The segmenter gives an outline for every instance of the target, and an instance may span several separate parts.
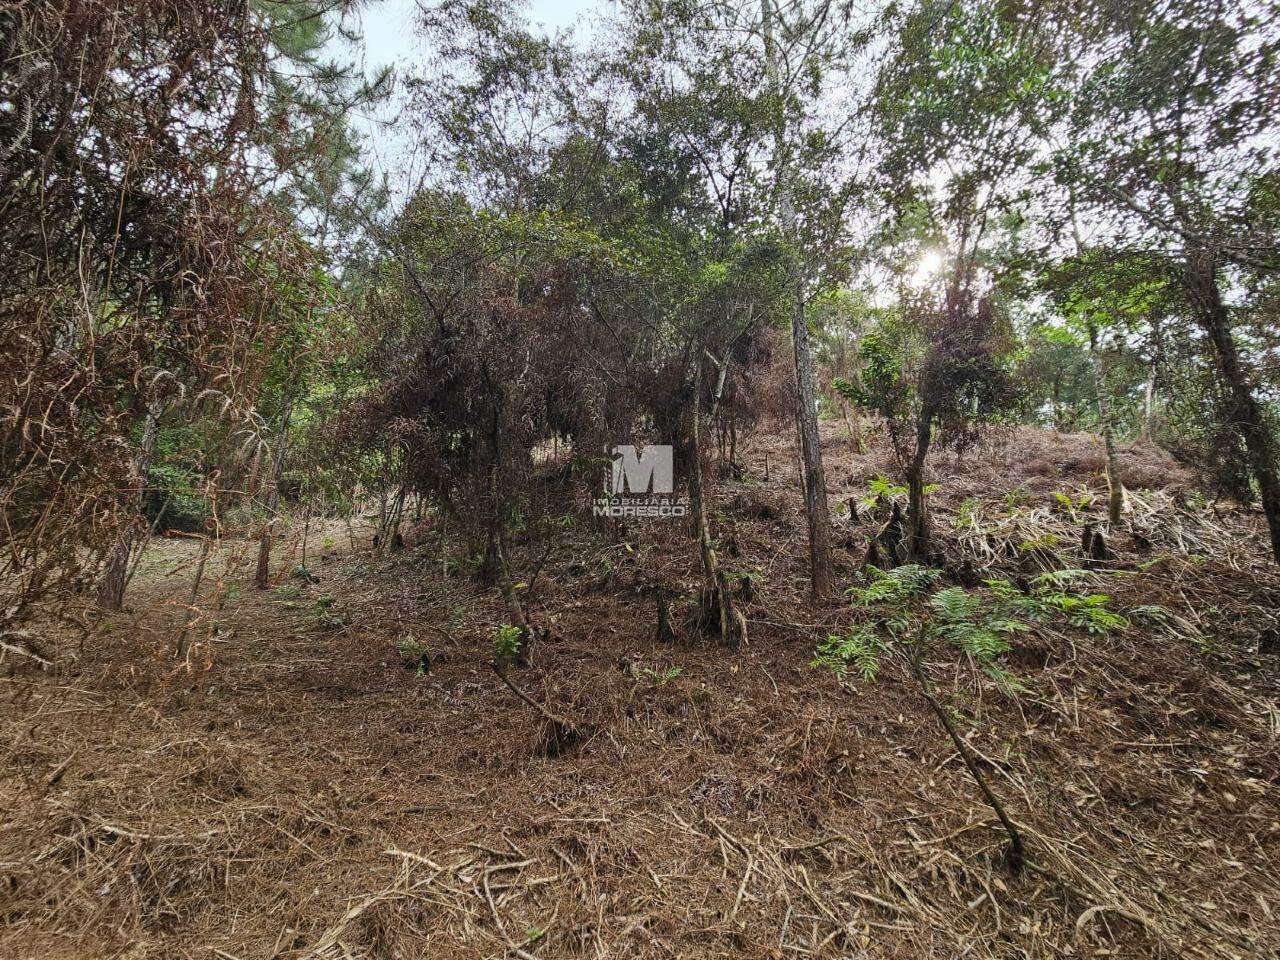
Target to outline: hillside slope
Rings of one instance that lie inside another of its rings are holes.
[[[1193,480],[1154,450],[1125,451],[1131,514],[1086,586],[1129,624],[1096,633],[1067,620],[1032,623],[999,662],[1016,686],[1005,692],[959,650],[931,648],[924,667],[978,764],[1025,838],[1029,866],[1017,876],[1007,867],[1005,834],[921,693],[902,648],[886,646],[874,682],[810,667],[818,643],[851,630],[867,616],[848,599],[808,600],[803,523],[791,437],[783,432],[745,442],[742,478],[717,481],[715,521],[726,563],[750,582],[749,644],[732,652],[690,634],[675,606],[679,643],[656,642],[653,585],[662,582],[688,597],[696,586],[695,550],[684,529],[655,520],[612,540],[576,523],[554,545],[514,544],[537,620],[551,631],[514,682],[583,730],[583,742],[549,757],[541,719],[501,684],[488,667],[491,631],[505,619],[498,594],[442,561],[438,529],[427,521],[400,555],[378,559],[337,525],[312,537],[314,582],[290,577],[266,593],[235,585],[247,545],[228,540],[210,562],[212,589],[228,589],[212,636],[201,619],[192,658],[179,668],[163,655],[180,624],[195,543],[158,542],[147,554],[130,606],[86,643],[44,641],[59,666],[47,672],[9,655],[0,675],[0,957],[258,958],[705,957],[1266,957],[1280,952],[1280,637],[1280,575],[1266,563],[1259,516],[1195,496]],[[934,519],[947,564],[938,586],[1000,578],[1029,591],[1044,570],[1081,567],[1080,528],[1099,518],[1100,447],[1094,438],[1021,429],[981,449],[935,462]],[[860,520],[836,515],[841,583],[859,585],[867,534],[884,512],[856,502],[892,465],[883,449],[857,455],[842,426],[823,424],[832,504],[854,501]]]

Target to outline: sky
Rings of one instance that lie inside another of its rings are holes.
[[[362,63],[366,76],[372,77],[385,67],[396,67],[400,73],[410,72],[423,58],[423,40],[416,31],[418,0],[373,0],[358,10],[359,32],[363,38],[362,48],[353,48],[336,35],[330,42],[331,56],[340,61]],[[353,125],[367,135],[369,153],[375,168],[387,174],[394,187],[412,179],[411,173],[413,146],[401,133],[405,128],[395,123],[397,108],[393,102],[379,110],[377,116],[353,116]],[[593,15],[608,11],[612,0],[532,0],[526,4],[526,16],[531,24],[541,25],[549,34],[571,29],[580,36],[590,34]]]
[[[375,0],[365,6],[361,12],[368,64],[373,67],[411,61],[421,42],[415,35],[416,0]],[[528,16],[531,22],[540,24],[552,31],[578,26],[593,11],[606,8],[607,0],[532,0],[528,8]]]

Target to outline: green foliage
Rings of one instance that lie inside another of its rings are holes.
[[[1028,503],[1030,499],[1029,495],[1023,487],[1020,485],[1005,493],[1003,498],[1005,503],[1006,508],[1011,514],[1016,512]]]
[[[941,575],[940,571],[914,564],[906,564],[886,572],[872,565],[866,566],[872,582],[863,587],[851,587],[846,592],[857,606],[868,607],[889,602],[902,601],[918,597],[935,584]]]
[[[855,629],[843,635],[831,635],[820,645],[810,666],[830,670],[840,679],[844,679],[851,670],[865,682],[874,682],[880,670],[880,658],[887,648],[873,630]]]
[[[1172,618],[1172,613],[1164,606],[1152,604],[1134,606],[1128,612],[1130,619],[1140,622],[1162,624],[1169,622]]]
[[[907,488],[903,485],[894,484],[881,475],[877,475],[868,482],[868,492],[859,499],[859,507],[866,509],[873,509],[883,500],[891,500],[897,498],[904,498],[907,494]]]
[[[1027,630],[1027,625],[1009,615],[997,605],[986,603],[981,595],[969,592],[959,587],[952,587],[937,592],[930,598],[929,605],[934,614],[933,630],[984,665],[1011,649],[1006,636],[1015,632]]]
[[[641,675],[648,679],[654,686],[659,687],[665,686],[682,674],[682,669],[678,666],[672,666],[661,669],[646,666],[641,669]]]
[[[1049,612],[1034,595],[1024,592],[1008,581],[995,579],[983,581],[988,591],[999,603],[1007,615],[1034,622],[1042,622],[1048,619]]]
[[[1039,596],[1041,601],[1049,607],[1061,613],[1070,625],[1084,629],[1091,633],[1099,634],[1126,629],[1129,624],[1126,618],[1106,608],[1112,598],[1104,594],[1073,595],[1059,591],[1048,591]]]
[[[954,525],[957,531],[970,530],[977,530],[979,525],[978,520],[978,510],[981,502],[975,498],[965,498],[959,505]]]
[[[1093,371],[1087,344],[1077,332],[1062,324],[1056,315],[1033,324],[1025,332],[1018,361],[1019,379],[1027,385],[1027,419],[1064,430],[1076,430],[1097,425]]]
[[[1118,256],[1105,248],[1084,251],[1043,274],[1044,290],[1053,297],[1067,328],[1079,341],[1102,332],[1121,332],[1137,328],[1168,298],[1170,281],[1166,267],[1159,259],[1140,256]]]
[[[900,418],[906,414],[913,396],[914,388],[912,382],[903,375],[904,363],[914,362],[919,348],[907,335],[902,323],[886,318],[872,331],[863,337],[859,346],[858,354],[861,370],[859,380],[853,381],[838,377],[833,382],[834,389],[852,403],[867,410],[880,413],[887,418]]]
[[[874,509],[882,502],[904,502],[908,495],[908,489],[905,485],[893,483],[882,475],[877,475],[868,482],[868,490],[858,501],[859,507],[865,509]],[[925,484],[923,490],[926,495],[930,495],[938,489],[938,483]]]
[[[143,512],[149,522],[162,532],[170,530],[194,533],[201,532],[212,513],[210,505],[197,485],[197,476],[190,470],[178,463],[152,463],[147,472],[147,487],[143,499]]]
[[[322,594],[314,601],[310,613],[313,620],[318,624],[330,629],[336,629],[345,625],[345,621],[334,611],[335,598],[328,594]]]
[[[1026,553],[1041,549],[1051,550],[1061,543],[1062,538],[1050,532],[1044,532],[1035,537],[1021,541],[1016,546],[1017,551]]]
[[[405,635],[395,640],[395,647],[405,666],[413,669],[418,678],[425,676],[429,659],[429,651],[426,645],[411,635]]]
[[[1076,568],[1065,568],[1046,572],[1035,577],[1035,586],[1040,587],[1062,587],[1080,584],[1088,584],[1098,582],[1097,574],[1088,570]]]
[[[1078,498],[1073,498],[1070,493],[1055,490],[1052,494],[1055,503],[1068,513],[1073,523],[1078,522],[1080,512],[1094,502],[1094,496],[1085,489]]]
[[[509,624],[503,624],[494,629],[491,636],[491,641],[494,654],[494,662],[501,670],[509,667],[515,660],[519,654],[523,640],[522,632],[519,627]]]
[[[1111,597],[1100,593],[1075,593],[1069,587],[1096,578],[1090,571],[1063,570],[1039,576],[1028,593],[1005,580],[986,580],[983,588],[971,591],[958,586],[935,589],[940,571],[907,564],[887,572],[870,566],[870,583],[846,591],[857,607],[869,613],[869,618],[842,634],[833,634],[818,646],[812,666],[828,669],[842,679],[852,672],[868,683],[876,679],[884,658],[894,650],[893,644],[913,645],[920,638],[941,640],[968,657],[1008,695],[1024,689],[1018,679],[998,664],[1001,657],[1011,649],[1011,636],[1031,630],[1031,623],[1057,621],[1097,635],[1128,628],[1128,620],[1108,608]]]

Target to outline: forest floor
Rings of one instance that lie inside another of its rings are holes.
[[[1008,697],[956,652],[936,651],[927,666],[981,767],[1026,838],[1028,867],[1014,876],[1005,860],[1006,837],[899,654],[887,653],[875,683],[810,667],[816,645],[858,618],[844,596],[816,604],[807,597],[805,529],[790,438],[764,433],[743,445],[744,479],[719,481],[715,524],[737,544],[725,563],[753,578],[749,644],[735,652],[685,633],[681,643],[657,643],[650,585],[661,579],[696,589],[695,546],[675,521],[651,521],[612,543],[581,524],[568,527],[535,579],[542,545],[513,546],[537,620],[553,631],[515,682],[586,732],[581,744],[548,757],[540,719],[489,670],[492,630],[506,619],[496,590],[444,564],[432,524],[410,534],[405,552],[381,558],[335,523],[310,538],[312,581],[288,574],[296,559],[285,536],[277,587],[258,592],[244,578],[247,543],[227,540],[209,562],[209,590],[187,662],[165,654],[181,625],[197,545],[190,539],[157,540],[145,555],[125,612],[97,625],[92,637],[43,638],[53,669],[10,654],[0,664],[0,958],[350,958],[1257,957],[1280,956],[1280,576],[1267,561],[1258,513],[1200,499],[1182,470],[1147,447],[1124,451],[1132,508],[1094,585],[1120,614],[1161,604],[1166,615],[1103,634],[1047,623],[1019,636],[1003,662],[1025,689]],[[1095,438],[1022,429],[984,448],[935,462],[934,522],[950,563],[1013,579],[1081,565],[1082,489],[1100,490],[1101,448]],[[832,504],[866,493],[869,478],[893,472],[885,451],[857,455],[842,426],[823,424]],[[863,527],[837,515],[840,584],[853,584],[865,552]]]

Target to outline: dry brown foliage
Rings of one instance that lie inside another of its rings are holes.
[[[222,415],[243,416],[252,403],[279,317],[273,300],[275,277],[304,273],[308,254],[272,205],[260,198],[265,160],[256,104],[267,48],[247,3],[176,0],[21,3],[0,1],[0,137],[0,255],[7,274],[0,290],[0,538],[0,631],[15,627],[40,604],[69,612],[68,598],[92,580],[103,557],[138,529],[139,467],[136,436],[146,411],[212,390]]]

